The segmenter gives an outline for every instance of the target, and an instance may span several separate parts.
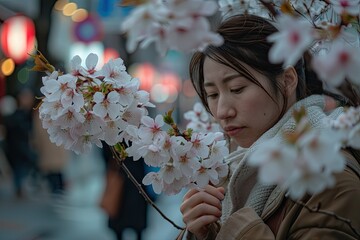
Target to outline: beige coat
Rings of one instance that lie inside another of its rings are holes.
[[[37,152],[38,156],[38,165],[40,169],[44,173],[51,173],[62,172],[70,157],[70,151],[66,150],[61,146],[58,146],[50,141],[49,136],[46,130],[42,126],[41,120],[40,120],[37,112],[36,112],[33,119],[34,126],[33,137],[32,141],[34,145],[34,147]]]
[[[328,189],[317,195],[304,197],[301,201],[314,211],[318,206],[319,212],[311,212],[299,204],[292,201],[284,196],[284,192],[277,187],[272,192],[266,203],[262,216],[258,216],[256,212],[251,208],[245,207],[240,209],[233,213],[221,227],[213,225],[209,230],[209,234],[207,240],[243,240],[247,239],[252,240],[280,240],[303,239],[350,240],[360,239],[360,206],[360,167],[356,160],[351,157],[348,161],[352,167],[348,167],[342,172],[336,175],[336,185],[332,188]],[[320,213],[323,211],[334,213],[339,217],[350,220],[354,230],[346,223],[329,214]],[[188,239],[194,239],[189,233]]]

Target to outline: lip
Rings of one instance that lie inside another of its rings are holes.
[[[231,126],[227,126],[229,127],[225,127],[224,130],[225,131],[227,135],[232,136],[234,136],[240,133],[244,128],[245,127],[239,127]]]

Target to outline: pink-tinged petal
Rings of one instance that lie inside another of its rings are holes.
[[[160,127],[164,125],[164,123],[163,116],[161,115],[157,115],[155,119],[155,122],[158,127]]]
[[[111,91],[113,92],[110,92],[107,96],[108,101],[111,103],[117,103],[119,100],[120,95],[115,91]]]
[[[94,102],[97,103],[102,103],[105,97],[103,93],[99,92],[96,92],[93,97]]]
[[[157,174],[154,172],[148,172],[150,173],[146,174],[142,181],[143,184],[146,185],[151,185],[155,178],[156,178]]]
[[[70,61],[71,70],[72,68],[73,70],[77,68],[77,67],[81,65],[82,59],[80,58],[81,57],[77,55],[73,57]]]
[[[147,127],[152,128],[154,125],[154,119],[150,118],[152,117],[147,116],[143,116],[141,119],[141,123]]]
[[[96,54],[92,53],[91,53],[87,56],[86,61],[86,66],[88,69],[89,70],[94,69],[96,66],[98,62],[98,56]]]
[[[210,179],[206,172],[202,173],[200,173],[197,177],[196,182],[199,187],[202,188],[209,184]]]
[[[52,93],[59,90],[60,86],[60,83],[56,80],[52,79],[48,79],[50,80],[46,81],[46,84],[44,85],[46,90],[48,93]]]
[[[122,109],[120,104],[110,104],[107,110],[108,113],[111,119],[115,120],[121,113],[121,109]]]
[[[207,16],[213,15],[216,11],[217,9],[218,11],[218,4],[214,1],[215,2],[209,1],[204,1],[201,7],[198,12],[198,13],[202,15]]]
[[[356,149],[360,150],[360,124],[358,124],[358,125],[354,127],[351,131],[349,135],[349,142],[348,142],[350,146]]]
[[[103,105],[99,103],[97,104],[95,104],[93,108],[93,110],[94,114],[102,118],[103,118],[107,115],[107,111]]]

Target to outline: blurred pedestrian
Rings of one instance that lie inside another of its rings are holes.
[[[128,228],[132,229],[136,232],[137,240],[142,240],[142,231],[147,227],[147,203],[132,182],[120,168],[113,157],[109,146],[104,143],[103,154],[106,165],[106,186],[100,204],[109,216],[108,226],[116,233],[117,240],[123,240],[123,231]],[[130,157],[125,160],[126,166],[140,184],[145,174],[145,166],[143,161],[133,161]]]
[[[25,178],[35,166],[36,158],[36,153],[32,147],[30,141],[33,127],[32,114],[35,99],[33,90],[26,88],[20,90],[16,96],[17,104],[17,108],[14,113],[4,117],[3,121],[5,130],[4,151],[12,171],[13,179],[16,195],[19,198],[23,197],[23,183]]]
[[[41,120],[38,115],[38,110],[34,114],[33,123],[34,121],[33,141],[34,147],[37,151],[38,157],[38,167],[40,172],[47,180],[51,193],[56,194],[61,194],[65,189],[64,179],[63,174],[66,165],[70,158],[70,152],[63,147],[51,142],[49,136],[47,132],[42,126]]]

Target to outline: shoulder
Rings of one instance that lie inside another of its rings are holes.
[[[350,221],[352,226],[360,233],[360,218],[359,214],[360,210],[360,181],[359,176],[356,170],[348,164],[345,170],[335,175],[336,181],[334,186],[325,190],[318,194],[306,197],[300,201],[296,202],[288,201],[293,203],[288,204],[287,214],[284,220],[289,223],[289,233],[293,234],[293,236],[304,236],[304,234],[331,234],[341,234],[338,236],[349,236],[358,237],[354,232],[346,221]],[[357,166],[359,165],[356,161],[353,166]],[[349,158],[352,164],[354,159]]]

